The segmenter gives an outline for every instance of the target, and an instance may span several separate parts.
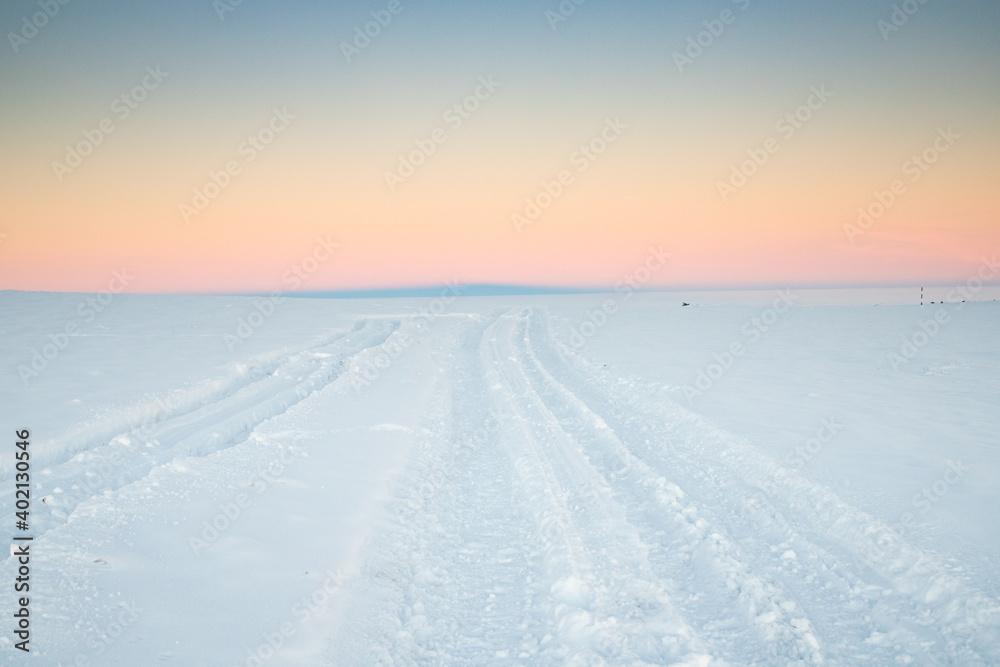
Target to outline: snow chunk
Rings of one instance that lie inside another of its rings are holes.
[[[554,598],[558,601],[584,609],[589,608],[593,601],[593,594],[583,580],[575,574],[571,574],[556,581],[551,588],[551,592]]]

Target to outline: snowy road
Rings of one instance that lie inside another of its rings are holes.
[[[207,380],[105,413],[39,443],[34,453],[35,661],[39,664],[374,665],[564,664],[575,665],[1000,664],[1000,602],[952,559],[921,549],[894,528],[681,404],[667,386],[622,378],[563,342],[546,308],[511,308],[448,316],[414,335],[408,315],[357,318],[304,346],[274,350]],[[4,458],[0,506],[5,539],[14,524],[10,462]],[[0,571],[6,582],[17,564],[8,557]],[[12,664],[10,642],[2,647],[4,664]]]
[[[678,408],[666,409],[644,388],[608,381],[547,339],[543,312],[509,312],[466,333],[440,401],[452,403],[451,414],[428,426],[437,430],[410,482],[410,492],[398,508],[396,533],[373,549],[373,562],[363,583],[355,604],[365,608],[373,597],[395,600],[378,642],[357,642],[373,632],[371,625],[347,625],[328,657],[345,652],[363,663],[485,664],[490,662],[580,664],[889,664],[935,660],[943,664],[989,664],[998,657],[980,640],[995,631],[997,602],[954,579],[929,557],[888,537],[888,529],[840,501],[834,494],[774,465],[734,438]],[[780,480],[770,496],[761,489],[766,479]]]

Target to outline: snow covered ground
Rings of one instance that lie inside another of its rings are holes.
[[[943,290],[929,290],[924,307],[911,304],[913,290],[856,293],[812,291],[450,298],[342,300],[205,297],[0,293],[0,426],[0,536],[31,534],[31,654],[16,651],[11,629],[18,561],[8,556],[0,569],[0,608],[8,622],[0,640],[0,663],[54,665],[666,665],[1000,665],[1000,308],[994,301],[953,303]],[[15,529],[15,430],[31,430],[31,519],[28,533]],[[997,298],[985,287],[974,298]]]

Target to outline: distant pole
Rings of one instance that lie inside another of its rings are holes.
[[[921,286],[920,291],[920,304],[922,307],[923,303],[923,286]]]

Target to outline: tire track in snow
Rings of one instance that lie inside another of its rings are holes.
[[[703,494],[702,508],[716,511],[715,522],[738,534],[742,545],[757,543],[757,563],[766,564],[768,541],[782,541],[782,547],[805,552],[808,558],[793,561],[819,571],[827,589],[839,585],[844,591],[839,603],[846,606],[839,625],[828,630],[831,637],[857,627],[857,616],[874,629],[868,637],[857,636],[841,641],[841,650],[889,650],[905,662],[915,653],[935,664],[999,664],[995,649],[1000,633],[1000,602],[946,572],[933,557],[908,544],[876,519],[845,503],[828,489],[812,483],[796,471],[786,469],[750,446],[673,402],[656,388],[623,380],[596,382],[603,374],[561,343],[537,349],[552,368],[562,368],[563,383],[574,386],[572,392],[658,472],[684,472],[687,491]],[[837,605],[838,595],[824,597],[809,577],[793,572],[783,579],[787,585],[799,585],[799,601]],[[779,492],[768,502],[761,491],[768,480],[778,480]]]
[[[670,590],[675,606],[725,660],[745,661],[748,654],[766,656],[769,662],[779,658],[787,662],[823,663],[824,656],[810,623],[781,587],[754,569],[736,544],[702,515],[697,504],[688,499],[683,490],[633,454],[610,427],[577,396],[548,372],[535,354],[531,327],[527,321],[522,349],[526,370],[535,390],[566,432],[583,446],[587,461],[611,488],[631,523],[638,527],[642,538],[652,545],[649,559],[658,575],[671,583]]]
[[[509,316],[474,328],[451,367],[453,385],[439,408],[431,418],[390,510],[394,518],[370,548],[364,576],[347,592],[353,602],[327,656],[339,664],[708,664],[711,658],[697,649],[698,639],[670,607],[669,599],[643,558],[645,549],[613,503],[593,502],[592,487],[600,481],[586,474],[587,467],[548,418],[539,418],[540,400],[526,391],[518,364],[510,364]],[[463,435],[490,421],[492,413],[502,415],[502,423],[470,443]]]
[[[348,330],[335,333],[294,352],[279,351],[232,364],[230,373],[224,377],[204,380],[189,388],[175,390],[167,396],[123,409],[89,423],[84,424],[52,439],[37,443],[33,461],[36,467],[55,466],[68,461],[80,453],[106,444],[117,435],[138,431],[145,435],[156,423],[177,418],[211,404],[218,403],[248,386],[266,380],[282,367],[307,352],[326,347],[361,331],[368,325],[368,321],[358,321]],[[0,460],[0,480],[7,480],[12,470],[12,463]]]
[[[705,665],[712,661],[703,641],[672,606],[666,583],[655,575],[647,559],[648,549],[611,495],[606,481],[593,469],[532,388],[516,350],[515,337],[523,335],[523,317],[507,313],[488,328],[481,347],[481,358],[491,390],[501,390],[493,395],[501,411],[512,420],[500,433],[526,494],[538,528],[549,587],[549,607],[566,664],[672,664]]]
[[[104,444],[90,446],[87,450],[60,464],[46,468],[39,466],[34,476],[36,485],[31,524],[36,540],[52,529],[66,523],[76,508],[91,498],[114,491],[145,477],[152,470],[181,457],[205,455],[244,442],[259,424],[285,412],[292,406],[331,383],[347,371],[347,362],[367,350],[386,344],[398,327],[398,322],[366,322],[329,340],[287,357],[264,377],[208,396],[205,403],[142,429],[138,437],[134,431],[120,433]],[[0,495],[1,535],[9,537],[13,519],[13,491]],[[128,423],[128,417],[122,417],[120,423]]]
[[[468,436],[490,420],[482,400],[485,389],[481,378],[471,372],[485,324],[475,323],[464,332],[456,354],[444,362],[448,370],[414,446],[410,465],[395,485],[389,523],[369,547],[361,577],[346,591],[352,599],[345,624],[335,633],[327,657],[332,663],[358,665],[464,664],[523,664],[524,659],[536,663],[547,649],[545,617],[534,601],[541,596],[537,583],[538,556],[533,521],[524,508],[525,500],[513,485],[510,464],[494,438]]]

